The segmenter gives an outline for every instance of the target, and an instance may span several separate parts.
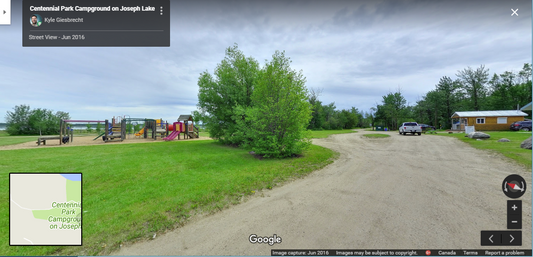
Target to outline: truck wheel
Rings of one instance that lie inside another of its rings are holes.
[[[419,137],[421,134],[421,132],[418,132]]]
[[[415,132],[412,132],[412,135],[415,135]]]

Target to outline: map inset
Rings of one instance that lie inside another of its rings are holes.
[[[82,224],[81,220],[82,206],[82,173],[76,173],[63,174],[43,173],[10,173],[10,245],[82,245]]]

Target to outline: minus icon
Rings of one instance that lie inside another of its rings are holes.
[[[510,221],[513,223],[517,223],[519,221]]]

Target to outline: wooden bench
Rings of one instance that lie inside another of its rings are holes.
[[[60,136],[42,136],[40,137],[39,137],[37,142],[36,143],[40,146],[42,142],[44,146],[45,144],[46,146],[46,140],[52,140],[57,139],[61,140]]]

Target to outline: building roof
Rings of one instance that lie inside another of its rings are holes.
[[[524,110],[529,111],[527,110],[531,111],[532,109],[532,102],[530,102],[530,103],[521,108],[520,110]]]
[[[178,121],[192,121],[193,119],[192,120],[192,115],[181,115],[178,117]]]
[[[501,110],[499,111],[477,111],[459,112],[455,112],[452,116],[451,118],[468,117],[500,117],[521,116],[528,116],[527,114],[521,111],[517,110]]]

